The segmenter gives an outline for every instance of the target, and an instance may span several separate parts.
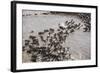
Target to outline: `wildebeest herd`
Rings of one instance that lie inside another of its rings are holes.
[[[81,23],[75,24],[75,22],[72,18],[71,21],[68,21],[64,22],[63,26],[62,24],[58,24],[58,28],[57,29],[51,28],[43,30],[45,31],[39,32],[38,31],[38,35],[37,37],[34,33],[34,31],[33,29],[30,33],[29,39],[25,40],[24,42],[25,42],[22,49],[23,49],[23,53],[25,51],[28,53],[26,54],[31,54],[31,62],[43,62],[58,61],[71,60],[75,60],[72,57],[69,45],[68,47],[63,46],[63,44],[67,41],[66,39],[69,35],[74,33],[75,31],[81,29],[79,28],[83,27],[83,25]],[[86,23],[88,22],[84,23],[84,26],[86,27],[83,28],[83,32],[90,32],[91,28],[90,30],[91,26],[90,28],[90,23]]]

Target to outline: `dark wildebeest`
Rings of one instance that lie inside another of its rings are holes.
[[[85,28],[82,28],[85,30],[82,32],[87,32],[88,30],[88,33],[91,29],[91,25],[89,24],[84,24],[85,26]]]
[[[25,40],[25,46],[28,46],[30,41],[31,40]]]
[[[71,28],[70,33],[73,33],[74,31],[74,29],[72,29]]]
[[[44,32],[49,32],[49,30],[44,30]]]
[[[36,36],[30,35],[29,38],[33,40],[34,38],[35,40]]]
[[[30,33],[34,33],[33,29]]]
[[[54,29],[52,28],[49,29],[50,33],[54,33]]]
[[[38,32],[38,35],[43,35],[45,33],[43,32]]]

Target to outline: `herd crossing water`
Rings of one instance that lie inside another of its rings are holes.
[[[25,62],[44,62],[59,61],[76,60],[86,60],[91,58],[90,55],[90,45],[91,45],[90,27],[89,18],[87,17],[89,19],[84,18],[84,16],[85,15],[68,14],[66,13],[65,15],[59,14],[48,14],[36,15],[38,14],[33,15],[23,16],[23,48],[22,61]],[[87,16],[89,15],[84,14]],[[83,17],[81,17],[82,15]]]

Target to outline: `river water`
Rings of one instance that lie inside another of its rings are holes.
[[[73,19],[77,25],[79,23],[84,24],[81,19],[80,19],[75,15],[71,15],[67,14],[65,15],[35,15],[27,16],[23,16],[22,23],[23,21],[23,39],[22,37],[23,44],[24,46],[24,41],[26,38],[27,40],[29,36],[31,31],[33,30],[35,32],[36,36],[38,32],[43,31],[45,30],[43,29],[47,29],[52,28],[56,30],[58,28],[58,24],[62,24],[65,23],[66,19],[67,21],[71,21],[71,19]],[[83,32],[81,29],[74,32],[75,33],[70,34],[65,43],[65,46],[69,46],[71,49],[71,51],[73,59],[78,60],[86,60],[91,58],[91,46],[90,48],[91,44],[91,37],[90,39],[91,35],[90,32]],[[30,56],[24,52],[23,53],[23,62],[30,62]]]

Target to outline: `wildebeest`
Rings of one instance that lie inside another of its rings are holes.
[[[38,35],[43,35],[45,33],[43,32],[38,32]]]
[[[64,30],[66,28],[65,23],[62,23],[58,24],[59,29]]]
[[[54,29],[52,28],[50,28],[49,31],[51,34],[54,33]]]
[[[40,36],[41,41],[45,43],[46,43],[46,40],[42,37],[44,36]]]
[[[30,35],[29,38],[31,39],[35,39],[36,37],[37,36]]]
[[[65,24],[67,25],[71,25],[75,23],[72,18],[70,22],[66,21]]]
[[[49,30],[44,30],[44,32],[49,32]]]
[[[47,15],[50,13],[43,13],[41,14]]]
[[[25,40],[25,46],[28,46],[30,41],[31,40]]]
[[[74,31],[74,29],[72,29],[71,28],[70,33],[73,33]]]
[[[38,15],[36,12],[34,15]]]
[[[36,55],[32,55],[31,60],[32,62],[36,62],[37,56]]]
[[[33,29],[31,32],[32,33],[34,33]]]
[[[64,34],[69,35],[68,31],[67,29],[64,33]]]
[[[89,24],[84,24],[85,26],[83,29],[85,30],[82,32],[87,32],[88,30],[88,33],[91,29],[91,25]]]
[[[23,46],[22,49],[22,51],[25,51],[25,46]]]

